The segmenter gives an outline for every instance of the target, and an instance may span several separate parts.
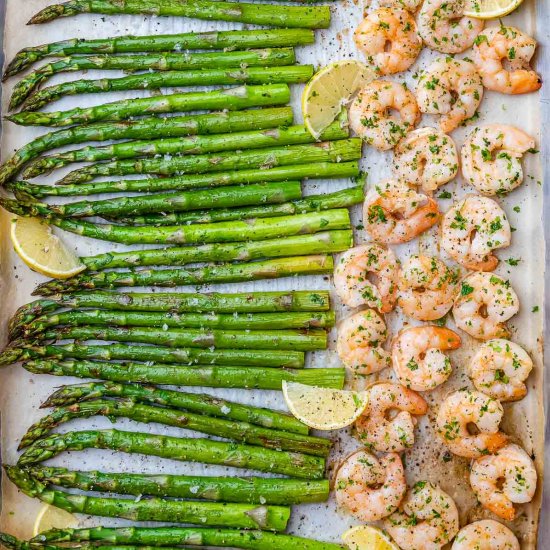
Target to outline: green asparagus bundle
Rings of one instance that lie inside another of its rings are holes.
[[[327,28],[330,24],[330,9],[325,6],[294,6],[266,4],[256,4],[240,2],[223,2],[208,0],[187,0],[183,2],[176,0],[71,0],[62,4],[50,5],[31,18],[28,24],[42,24],[61,17],[68,17],[82,13],[121,14],[140,14],[160,16],[173,16],[188,17],[209,20],[227,21],[288,28],[306,28],[310,29]]]
[[[285,530],[290,516],[290,509],[282,506],[268,506],[239,503],[225,503],[198,501],[165,500],[156,498],[140,500],[85,496],[72,494],[57,490],[53,490],[35,479],[31,478],[25,470],[14,466],[6,466],[5,470],[9,479],[25,494],[72,513],[79,513],[91,515],[129,519],[135,521],[154,521],[197,524],[242,528],[251,528],[271,530]]]
[[[86,289],[129,287],[147,287],[151,286],[170,287],[185,285],[195,285],[229,283],[304,275],[316,275],[333,273],[334,265],[332,256],[300,256],[294,257],[244,263],[233,263],[194,268],[131,270],[113,272],[83,273],[69,279],[48,281],[37,286],[32,295],[49,296],[69,292],[76,292]]]
[[[47,64],[32,72],[18,82],[13,91],[10,102],[10,109],[14,109],[22,104],[36,87],[56,74],[63,72],[94,70],[151,71],[176,71],[192,69],[218,69],[237,68],[251,66],[259,66],[263,67],[293,65],[296,60],[293,48],[266,49],[224,52],[162,53],[143,53],[136,55],[113,55],[75,56],[60,59]]]
[[[85,124],[104,120],[115,121],[120,121],[136,116],[143,116],[149,114],[167,113],[202,110],[240,110],[252,107],[282,105],[288,103],[290,96],[289,86],[285,84],[274,84],[262,86],[242,86],[206,92],[192,92],[123,100],[87,108],[76,108],[70,111],[49,113],[41,112],[22,112],[6,117],[10,121],[22,125],[53,126],[66,126],[76,124]]]
[[[130,141],[101,147],[97,146],[89,146],[83,149],[60,153],[51,156],[38,159],[29,166],[23,173],[23,178],[31,178],[75,162],[90,162],[141,157],[150,157],[162,155],[173,155],[200,154],[227,151],[267,148],[312,143],[316,141],[304,125],[295,126],[238,132],[209,135],[201,135],[153,140]],[[322,134],[320,139],[327,141],[348,138],[349,132],[345,123],[336,122],[330,125]]]
[[[179,498],[198,500],[211,500],[221,502],[239,502],[252,504],[285,505],[314,502],[325,502],[329,495],[329,480],[306,480],[282,478],[191,476],[162,474],[158,475],[127,473],[105,473],[97,471],[72,471],[62,468],[37,466],[26,469],[29,476],[45,484],[86,491],[105,492],[139,496],[143,495],[160,497]]]
[[[92,378],[116,382],[132,382],[148,384],[159,384],[194,387],[232,388],[274,390],[280,391],[283,380],[322,387],[342,389],[345,381],[345,368],[335,368],[282,369],[255,367],[194,366],[138,363],[118,363],[108,362],[39,360],[24,363],[22,367],[34,374],[47,374],[57,376],[68,376],[80,378]]]
[[[56,390],[40,407],[54,407],[71,405],[94,399],[114,397],[130,399],[136,402],[159,405],[178,408],[200,414],[253,424],[267,428],[305,435],[309,435],[309,428],[289,414],[274,410],[236,403],[206,394],[189,393],[136,384],[124,384],[108,382],[92,382],[88,383],[64,386]]]
[[[53,434],[34,443],[21,454],[18,461],[19,467],[35,464],[57,456],[65,451],[79,451],[92,448],[118,451],[133,454],[141,454],[187,462],[199,462],[248,469],[306,479],[320,479],[324,478],[325,458],[294,452],[280,451],[249,445],[217,441],[201,438],[183,438],[143,433],[112,430],[94,430]]]
[[[106,548],[103,544],[139,545],[126,550],[151,550],[141,545],[162,546],[170,545],[176,547],[181,545],[215,547],[224,547],[239,548],[249,550],[341,550],[345,548],[338,544],[317,541],[281,534],[262,531],[198,528],[192,527],[157,527],[153,528],[135,527],[122,527],[116,528],[97,527],[85,529],[75,529],[53,530],[42,533],[33,538],[32,542],[40,543],[57,542],[92,542],[100,544],[103,550],[123,550],[119,548]],[[20,548],[16,544],[9,548]]]
[[[172,87],[201,86],[208,82],[208,86],[225,85],[255,84],[256,85],[282,83],[293,84],[306,82],[312,77],[314,70],[312,65],[293,65],[295,66],[259,67],[245,67],[229,69],[198,69],[187,71],[172,71],[152,73],[143,73],[118,78],[89,80],[83,79],[59,84],[36,91],[28,96],[21,106],[24,111],[34,111],[63,97],[81,94],[101,93],[131,90],[155,90]]]
[[[198,432],[269,449],[298,452],[310,455],[326,457],[330,451],[331,443],[328,439],[267,428],[245,422],[222,419],[175,409],[137,403],[130,399],[111,400],[99,399],[57,408],[30,427],[20,441],[19,450],[28,447],[36,441],[48,435],[53,428],[77,418],[89,418],[95,416],[105,416],[111,419],[126,418],[139,422],[160,424]]]
[[[75,54],[109,54],[155,52],[179,52],[187,50],[207,50],[216,49],[228,51],[252,48],[287,47],[312,44],[315,38],[313,31],[305,29],[264,29],[258,30],[216,31],[197,33],[192,32],[177,34],[134,36],[124,36],[102,39],[85,39],[77,38],[21,49],[8,65],[4,73],[3,80],[20,72],[35,62],[47,57],[65,57]]]
[[[292,110],[288,107],[276,107],[253,110],[217,112],[197,115],[161,117],[157,116],[122,122],[103,122],[87,125],[77,126],[48,133],[35,139],[22,147],[6,162],[0,168],[0,183],[4,184],[20,170],[24,165],[44,152],[60,147],[92,141],[100,141],[130,139],[152,139],[178,137],[201,134],[225,133],[272,128],[290,125],[293,120]]]
[[[141,192],[149,192],[173,190],[184,190],[202,187],[215,187],[229,185],[299,180],[305,178],[343,178],[360,176],[358,162],[319,162],[313,161],[307,164],[285,165],[268,168],[238,170],[225,172],[216,172],[201,174],[193,174],[168,178],[119,180],[113,181],[102,181],[83,184],[50,186],[52,185],[35,185],[20,181],[6,183],[4,187],[18,195],[28,195],[40,198],[51,196],[86,196],[104,193]]]

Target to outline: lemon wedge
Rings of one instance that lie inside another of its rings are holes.
[[[45,531],[52,529],[62,529],[75,528],[79,526],[79,521],[74,515],[64,510],[45,503],[41,508],[36,518],[33,529],[33,537]]]
[[[310,133],[317,139],[326,127],[336,120],[342,109],[342,106],[348,103],[350,99],[357,90],[366,85],[376,78],[376,72],[357,60],[343,60],[326,66],[316,73],[306,85],[302,95],[302,108],[305,125]]]
[[[367,393],[323,388],[291,382],[283,381],[282,388],[284,398],[291,413],[309,427],[320,430],[334,430],[343,428],[350,425],[359,417],[366,407],[368,400]]]
[[[11,223],[11,239],[15,250],[27,266],[42,274],[53,278],[64,279],[71,277],[86,269],[79,259],[52,231],[51,227],[45,222],[36,218],[16,217]]]
[[[366,525],[364,526],[357,526],[349,529],[342,535],[342,539],[345,545],[351,550],[399,550],[399,548],[390,538],[386,533],[377,528]]]
[[[520,6],[523,0],[467,0],[464,12],[465,16],[486,20],[499,18],[509,14]]]

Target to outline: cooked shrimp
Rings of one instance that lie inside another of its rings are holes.
[[[481,520],[472,523],[462,528],[455,537],[451,550],[520,550],[520,545],[518,540],[514,534],[509,528],[498,522],[493,520]]]
[[[521,130],[510,125],[498,124],[491,124],[481,127],[477,127],[469,136],[461,149],[462,169],[463,176],[481,193],[485,195],[491,195],[508,193],[523,183],[523,171],[520,158],[527,152],[534,152],[536,143],[533,138]]]
[[[398,384],[384,382],[373,385],[368,391],[369,398],[367,406],[362,415],[356,422],[357,433],[362,442],[380,452],[400,452],[414,444],[414,429],[417,419],[412,415],[425,415],[428,409],[426,401],[417,393]],[[388,414],[393,411],[399,411],[392,419],[388,419]]]
[[[378,3],[384,7],[404,9],[412,13],[416,12],[421,3],[421,0],[382,0]]]
[[[387,244],[392,244],[408,242],[437,223],[439,219],[439,208],[437,202],[430,197],[419,193],[403,184],[389,180],[378,185],[367,193],[364,203],[363,218],[365,229],[375,241]]]
[[[461,340],[458,334],[447,328],[434,326],[422,326],[402,329],[393,340],[392,347],[393,368],[400,383],[407,387],[416,391],[428,391],[445,382],[452,372],[451,362],[448,356],[442,352],[457,349],[461,344]]]
[[[493,254],[493,250],[511,245],[511,229],[505,213],[495,201],[489,198],[470,194],[456,204],[443,216],[441,239],[441,244],[444,249],[454,260],[470,270],[481,271],[493,271],[499,263],[498,258]]]
[[[407,184],[416,186],[428,194],[453,179],[458,171],[458,154],[453,140],[448,136],[439,130],[431,127],[424,127],[411,131],[395,148],[394,153],[393,170],[397,179]]]
[[[337,352],[344,365],[354,373],[362,375],[375,373],[391,365],[391,356],[382,346],[387,337],[386,325],[382,317],[375,311],[371,309],[366,309],[348,317],[338,326]]]
[[[463,16],[465,0],[424,0],[418,18],[418,31],[427,46],[442,53],[451,54],[460,53],[471,47],[478,35],[484,27],[484,21],[477,19]]]
[[[537,91],[542,86],[542,78],[529,66],[536,48],[537,41],[513,26],[501,26],[487,29],[477,37],[473,50],[473,59],[487,89],[507,94],[522,94]]]
[[[383,526],[402,550],[439,550],[453,539],[459,529],[459,518],[457,508],[452,498],[440,488],[426,481],[419,481],[408,492],[399,510],[384,521]]]
[[[439,126],[443,132],[450,132],[475,114],[483,96],[483,87],[481,78],[473,62],[446,57],[436,59],[420,76],[416,90],[416,95],[419,107],[423,113],[440,115]]]
[[[334,283],[337,294],[344,304],[350,307],[357,307],[363,305],[375,308],[385,314],[394,308],[397,295],[398,262],[395,256],[391,250],[384,248],[376,244],[372,243],[355,247],[350,249],[340,256],[334,272]],[[369,280],[369,275],[376,278],[376,282]]]
[[[417,33],[415,20],[407,10],[383,7],[369,13],[356,29],[354,36],[356,46],[364,53],[369,63],[379,73],[383,75],[391,74],[407,70],[413,64],[422,49],[422,41]]]
[[[398,304],[406,315],[415,319],[423,321],[431,321],[442,318],[452,307],[458,288],[459,274],[458,270],[449,267],[439,259],[431,256],[421,255],[412,255],[402,265],[399,275],[398,284]]]
[[[511,521],[516,517],[515,503],[526,503],[531,501],[536,490],[537,482],[537,474],[535,466],[530,456],[520,446],[513,444],[508,444],[493,455],[481,457],[473,462],[470,474],[470,483],[477,498],[482,505],[505,520]]]
[[[528,353],[519,345],[504,339],[493,339],[483,344],[478,350],[469,364],[469,374],[476,388],[490,396],[501,401],[515,401],[523,398],[527,392],[525,381],[528,377],[533,367],[533,363]]]
[[[346,510],[361,521],[367,522],[376,521],[388,516],[396,510],[403,498],[407,490],[404,468],[400,456],[395,453],[388,454],[378,459],[366,450],[359,450],[346,459],[339,467],[335,481],[335,494],[338,505]]]
[[[478,340],[489,340],[493,338],[505,338],[509,336],[509,330],[505,323],[519,311],[519,298],[509,282],[493,274],[487,273],[474,273],[465,278],[461,284],[461,290],[455,301],[452,311],[456,326]]]
[[[493,453],[506,444],[507,436],[498,430],[503,414],[503,409],[500,402],[478,391],[460,390],[449,395],[441,405],[436,420],[437,431],[452,453],[467,458],[476,458],[488,453]],[[470,429],[471,424],[475,426],[475,430]]]
[[[376,80],[362,88],[352,103],[349,112],[350,127],[369,144],[380,150],[388,150],[395,146],[417,123],[420,115],[414,94],[401,84],[384,80]],[[398,111],[399,116],[391,114],[392,110]]]

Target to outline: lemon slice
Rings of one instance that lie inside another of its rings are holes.
[[[302,108],[305,124],[309,132],[317,139],[325,128],[329,126],[339,115],[344,104],[348,103],[353,94],[360,88],[366,85],[376,78],[374,70],[355,60],[344,60],[327,65],[315,74],[307,84],[302,95]]]
[[[359,417],[366,407],[368,400],[367,393],[323,388],[291,382],[283,381],[282,388],[284,398],[292,414],[308,426],[320,430],[333,430],[343,428],[350,425]]]
[[[33,537],[45,531],[52,529],[62,529],[75,528],[79,526],[79,521],[74,515],[64,510],[45,503],[41,508],[36,518],[33,529]]]
[[[399,547],[392,541],[388,535],[379,529],[366,525],[364,526],[357,526],[349,529],[342,535],[342,539],[345,545],[351,550],[399,550]]]
[[[521,5],[522,0],[467,0],[464,15],[467,16],[485,20],[499,18],[509,14]]]
[[[86,268],[75,254],[67,248],[65,244],[53,233],[50,226],[45,222],[35,218],[18,217],[12,220],[11,231],[11,240],[16,252],[27,266],[44,275],[54,278],[63,279],[71,277],[82,271]]]

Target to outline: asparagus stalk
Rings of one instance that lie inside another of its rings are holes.
[[[242,503],[220,503],[214,502],[167,500],[154,498],[142,500],[122,499],[76,495],[56,490],[52,490],[40,482],[30,477],[26,471],[18,467],[8,466],[5,470],[10,480],[23,492],[27,495],[72,513],[76,513],[128,519],[135,521],[157,521],[245,528],[257,528],[271,530],[284,530],[290,516],[290,509],[286,507],[274,506],[251,505]]]
[[[201,154],[224,151],[230,151],[311,143],[315,140],[305,126],[301,125],[280,128],[240,132],[149,140],[131,141],[100,147],[93,146],[40,158],[27,167],[23,174],[23,178],[31,178],[75,162],[87,162],[167,155]],[[347,138],[349,134],[347,125],[337,122],[330,125],[321,136],[322,140],[334,140]]]
[[[156,423],[181,428],[270,449],[298,452],[310,455],[326,457],[331,449],[331,442],[327,439],[266,428],[240,421],[227,420],[179,410],[137,403],[131,399],[106,400],[102,399],[83,402],[57,408],[31,426],[21,439],[19,450],[28,447],[36,441],[48,435],[52,429],[75,418],[89,418],[95,416],[105,416],[111,418],[125,418],[144,423]]]
[[[193,285],[227,283],[302,275],[307,274],[313,275],[332,273],[335,265],[331,256],[301,256],[296,257],[237,264],[223,264],[206,267],[189,269],[181,268],[167,269],[131,270],[112,272],[86,273],[64,280],[52,280],[41,284],[34,290],[33,295],[49,296],[61,293],[80,291],[84,289],[88,289],[148,286],[171,287],[183,285]]]
[[[70,376],[80,378],[92,378],[116,382],[128,382],[175,385],[194,387],[234,388],[273,390],[281,390],[283,380],[322,387],[342,389],[345,381],[345,368],[280,369],[256,367],[192,366],[179,365],[101,362],[36,360],[24,363],[23,368],[34,374],[47,374],[57,376]]]
[[[107,449],[129,453],[135,453],[188,462],[198,462],[249,469],[307,479],[320,479],[324,478],[325,458],[301,453],[274,450],[256,446],[224,442],[201,438],[183,438],[135,432],[112,430],[93,430],[51,435],[34,443],[21,454],[17,465],[21,467],[44,461],[54,457],[65,451],[79,451],[92,448],[99,449]]]
[[[125,139],[152,139],[178,137],[201,134],[223,133],[272,128],[291,124],[293,119],[292,110],[288,107],[276,107],[255,110],[229,111],[196,115],[161,117],[156,116],[123,122],[102,122],[89,125],[77,126],[48,133],[35,139],[22,147],[6,162],[0,168],[0,183],[3,184],[16,174],[24,164],[39,156],[43,152],[63,146],[83,143],[89,141],[101,141]]]
[[[207,82],[208,86],[223,85],[255,84],[256,85],[282,83],[293,84],[306,82],[312,77],[314,70],[312,65],[293,65],[295,66],[259,67],[245,67],[230,69],[198,69],[187,71],[175,71],[152,73],[145,73],[112,79],[82,79],[59,84],[31,93],[22,104],[22,109],[26,111],[35,111],[47,105],[64,97],[82,94],[101,93],[131,90],[155,90],[172,87],[200,86]]]
[[[154,475],[127,473],[105,473],[97,471],[70,471],[64,468],[38,466],[27,469],[28,475],[42,483],[86,491],[106,492],[138,496],[143,495],[164,497],[258,504],[290,505],[294,504],[327,501],[329,494],[329,480],[308,480],[277,478],[243,477],[225,477],[170,475],[166,474]],[[45,536],[41,542],[46,542],[47,537],[54,536],[51,532]]]
[[[65,57],[76,54],[109,54],[155,52],[179,52],[187,50],[206,50],[217,49],[229,51],[234,50],[244,50],[250,48],[287,47],[305,45],[314,43],[314,32],[306,29],[266,29],[264,30],[215,31],[209,32],[138,36],[124,36],[102,39],[87,39],[77,38],[21,49],[5,69],[3,80],[20,72],[37,61],[49,57]]]
[[[115,55],[73,56],[53,61],[32,72],[18,82],[13,91],[9,105],[10,109],[14,109],[21,105],[39,85],[56,74],[66,72],[93,70],[154,71],[178,71],[192,69],[218,69],[237,68],[251,66],[260,66],[264,67],[288,65],[294,64],[296,60],[293,48],[273,48],[266,49],[225,52],[161,53],[142,53],[135,55]]]
[[[328,28],[330,21],[330,11],[328,7],[294,6],[263,4],[255,4],[239,2],[222,2],[207,0],[187,0],[183,2],[176,0],[71,0],[65,3],[48,6],[31,18],[28,24],[42,24],[61,17],[68,17],[83,13],[122,14],[144,14],[160,16],[175,16],[263,25],[288,28],[306,28],[311,29]]]
[[[199,173],[270,167],[292,164],[307,164],[311,162],[337,162],[352,161],[361,158],[361,141],[356,138],[351,139],[325,142],[313,144],[302,144],[260,149],[249,149],[238,153],[232,152],[223,152],[208,154],[183,156],[179,157],[132,159],[93,164],[71,172],[57,183],[61,185],[87,182],[101,176],[138,174],[179,175],[190,173],[197,174]]]
[[[45,113],[41,112],[23,112],[14,114],[5,118],[19,125],[55,126],[66,126],[76,124],[86,124],[103,120],[116,121],[124,120],[134,116],[140,116],[152,114],[202,110],[239,110],[252,107],[282,105],[288,103],[290,94],[288,84],[274,84],[262,86],[242,86],[206,92],[192,92],[123,100],[88,108],[76,108],[70,111]]]
[[[0,353],[0,365],[8,365],[23,360],[45,358],[63,359],[67,358],[84,359],[153,361],[180,363],[190,365],[231,365],[297,368],[304,368],[304,353],[299,351],[273,350],[239,350],[229,349],[217,350],[197,348],[173,348],[157,346],[144,346],[134,345],[130,346],[121,344],[97,345],[68,344],[64,345],[39,345],[33,342],[17,341]]]
[[[98,398],[113,397],[129,399],[142,403],[174,407],[209,416],[250,423],[268,428],[305,435],[309,435],[309,428],[289,414],[278,411],[241,404],[204,394],[189,393],[136,384],[124,384],[108,382],[93,382],[89,383],[65,386],[58,389],[42,404],[42,408],[56,406],[66,406]]]
[[[318,162],[314,161],[308,164],[292,165],[284,165],[271,168],[251,169],[180,176],[170,178],[138,179],[93,182],[86,184],[53,186],[49,185],[35,185],[20,181],[7,183],[5,187],[16,194],[24,194],[40,198],[48,196],[86,196],[104,193],[139,192],[150,192],[172,190],[185,190],[200,187],[215,187],[227,185],[244,184],[292,180],[297,180],[305,178],[338,178],[355,177],[359,175],[359,167],[357,162]]]

